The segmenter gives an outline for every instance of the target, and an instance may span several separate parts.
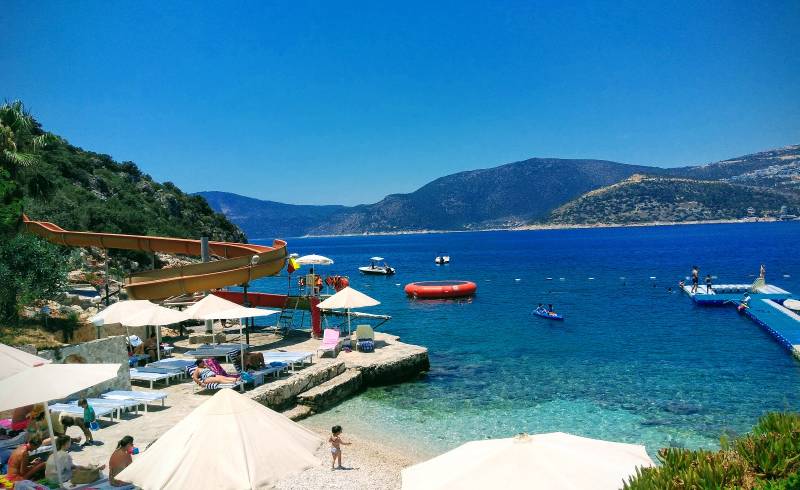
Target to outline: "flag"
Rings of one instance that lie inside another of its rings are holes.
[[[288,259],[287,268],[287,272],[290,274],[294,272],[296,270],[300,268],[300,265],[296,262],[294,258],[290,258]]]

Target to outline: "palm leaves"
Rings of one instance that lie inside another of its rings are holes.
[[[58,141],[58,137],[46,132],[41,131],[38,124],[26,109],[21,101],[7,102],[0,107],[0,164],[13,173],[20,167],[26,167],[36,164],[39,160],[37,154],[39,150],[54,142]]]

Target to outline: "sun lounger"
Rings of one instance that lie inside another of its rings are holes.
[[[322,342],[317,350],[318,357],[322,357],[319,353],[321,350],[323,354],[326,352],[333,352],[333,357],[337,356],[340,345],[340,333],[338,329],[325,329]]]
[[[182,359],[170,359],[153,362],[148,364],[147,367],[158,367],[177,368],[185,370],[186,368],[195,364],[195,361]]]
[[[368,350],[371,352],[374,348],[374,331],[371,326],[362,324],[357,326],[355,334],[356,346],[356,350],[367,350],[362,348],[362,343],[367,342],[372,342],[372,350]]]
[[[235,383],[210,383],[206,385],[198,385],[192,378],[192,382],[193,388],[195,393],[200,392],[206,390],[215,390],[223,388],[230,388],[234,389],[238,387],[243,393],[244,389],[244,381],[240,380]],[[191,378],[196,367],[192,366],[192,367],[187,368],[187,375]]]
[[[83,408],[80,407],[74,404],[66,403],[56,403],[49,406],[50,410],[75,416],[83,417]],[[97,417],[108,416],[109,420],[113,421],[114,419],[113,415],[116,411],[116,408],[109,406],[97,406],[94,410]]]
[[[270,363],[272,361],[279,361],[289,363],[291,372],[295,370],[295,364],[305,365],[306,359],[310,365],[312,362],[314,352],[262,352],[266,363]]]
[[[146,413],[149,404],[160,401],[163,408],[168,393],[160,392],[152,392],[132,391],[117,390],[104,393],[100,397],[113,400],[132,400],[136,401],[140,404],[144,405]]]
[[[185,375],[185,368],[171,367],[154,367],[147,365],[148,366],[140,367],[136,368],[137,372],[142,373],[154,373],[167,374],[171,377],[179,378],[183,378]]]
[[[264,383],[266,377],[273,374],[278,378],[283,371],[287,371],[290,367],[288,363],[280,361],[272,361],[274,362],[265,361],[266,366],[255,369],[249,369],[245,371],[252,377],[254,386],[257,386]],[[240,352],[234,352],[231,356],[231,362],[238,374],[242,374],[242,365]]]
[[[141,361],[146,361],[150,359],[148,355],[142,354],[136,354],[129,356],[128,363],[129,361],[129,367],[134,367],[138,365]]]
[[[133,381],[140,381],[149,382],[151,390],[155,382],[160,381],[165,381],[166,385],[169,385],[169,379],[174,376],[174,374],[160,373],[145,372],[141,372],[135,368],[130,368],[130,379]]]
[[[238,344],[220,344],[211,346],[211,345],[204,344],[191,351],[186,352],[185,355],[195,358],[202,358],[225,357],[226,361],[230,361],[231,353],[240,351],[242,347]],[[244,345],[244,350],[249,349],[250,345]]]
[[[138,415],[138,403],[132,400],[118,400],[99,398],[90,398],[86,401],[96,410],[97,407],[110,407],[116,410],[117,418],[120,419],[123,411],[133,409]],[[68,404],[78,406],[76,401],[72,401]]]

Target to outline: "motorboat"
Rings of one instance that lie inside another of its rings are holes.
[[[435,258],[435,262],[437,265],[441,265],[448,264],[450,261],[450,256],[444,255],[442,256],[438,256]]]
[[[368,266],[363,266],[358,268],[360,272],[364,274],[379,275],[391,275],[396,273],[395,269],[387,264],[382,257],[370,257],[371,264]],[[383,262],[383,265],[380,265],[380,262]]]
[[[531,313],[540,317],[552,320],[559,320],[563,321],[564,317],[562,315],[558,314],[554,311],[549,310],[543,306],[539,306]]]

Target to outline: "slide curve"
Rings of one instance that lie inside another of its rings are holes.
[[[125,281],[125,288],[130,299],[159,300],[183,294],[215,289],[247,283],[256,278],[278,274],[285,264],[286,252],[286,241],[276,239],[271,247],[259,245],[209,241],[209,253],[223,258],[215,261],[162,269],[156,269],[131,275]],[[201,256],[201,240],[146,236],[70,231],[48,222],[34,221],[23,215],[23,222],[26,230],[56,244],[75,247],[96,247],[106,249],[119,249]]]

